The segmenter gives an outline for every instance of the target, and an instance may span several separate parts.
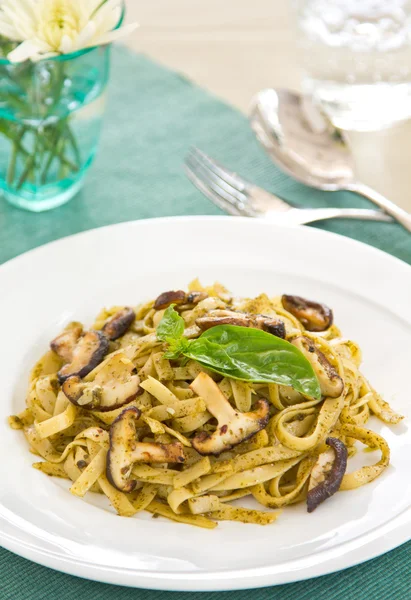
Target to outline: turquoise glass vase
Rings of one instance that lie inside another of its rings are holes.
[[[0,185],[5,199],[11,204],[30,211],[39,212],[59,206],[67,202],[79,191],[97,150],[104,111],[110,60],[110,45],[85,50],[74,54],[60,56],[35,63],[28,61],[14,65],[6,60],[0,60]]]

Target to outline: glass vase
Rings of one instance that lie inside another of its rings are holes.
[[[0,60],[0,183],[5,199],[12,204],[21,208],[36,212],[47,210],[65,204],[79,191],[97,150],[104,111],[110,60],[110,46],[103,46],[34,63],[28,61],[14,65],[6,60]]]

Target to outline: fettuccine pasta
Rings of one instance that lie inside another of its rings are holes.
[[[168,292],[136,308],[115,307],[103,310],[87,332],[81,323],[72,323],[51,344],[51,349],[40,359],[31,372],[25,410],[10,418],[10,426],[23,431],[31,452],[39,458],[32,466],[48,475],[70,480],[70,492],[81,499],[88,493],[104,494],[120,516],[132,516],[143,510],[179,522],[213,529],[221,519],[266,525],[275,521],[281,507],[306,501],[309,512],[338,490],[352,490],[376,479],[389,464],[390,454],[386,440],[366,427],[371,414],[392,426],[402,419],[381,397],[360,372],[361,352],[356,343],[343,337],[333,320],[332,311],[325,306],[296,296],[235,298],[220,284],[204,288],[196,279],[187,291]],[[181,323],[181,353],[189,342],[216,326],[258,329],[299,349],[297,359],[311,370],[321,393],[315,398],[295,387],[262,378],[242,378],[228,365],[219,367],[180,354],[157,333],[169,306],[174,307],[176,323]],[[357,451],[357,441],[380,454],[374,465],[365,465],[353,472],[346,472],[346,461]],[[242,498],[254,499],[261,506],[260,510],[241,507]]]

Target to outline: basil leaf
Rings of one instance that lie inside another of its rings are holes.
[[[220,374],[236,379],[259,383],[275,383],[291,387],[309,397],[320,398],[321,394],[319,383],[311,364],[296,347],[284,340],[258,329],[227,325],[216,326],[202,333],[198,339],[188,340],[183,337],[185,326],[184,320],[174,309],[174,304],[166,309],[156,333],[158,339],[167,343],[168,347],[165,357],[169,359],[175,359],[183,355]]]
[[[183,351],[184,355],[194,360],[216,372],[232,378],[259,383],[275,383],[291,387],[307,396],[318,399],[321,395],[319,383],[311,364],[296,347],[284,340],[261,330],[229,325],[221,325],[208,329],[197,339],[191,340],[187,348]]]
[[[176,359],[186,352],[190,344],[190,341],[183,337],[179,338],[181,339],[175,340],[170,340],[168,343],[168,349],[164,354],[164,358],[169,359]]]
[[[174,341],[179,341],[183,334],[185,328],[185,324],[183,319],[174,309],[175,304],[171,304],[165,311],[156,331],[156,335],[159,340],[170,344]]]

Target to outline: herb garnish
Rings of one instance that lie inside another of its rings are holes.
[[[202,333],[198,338],[189,340],[183,336],[185,325],[183,318],[174,310],[174,304],[166,309],[157,329],[157,338],[169,345],[164,357],[177,360],[181,355],[196,361],[210,370],[231,378],[258,383],[274,383],[290,387],[307,396],[317,399],[321,396],[319,383],[311,364],[294,345],[278,337],[258,329],[229,325],[216,326]]]

